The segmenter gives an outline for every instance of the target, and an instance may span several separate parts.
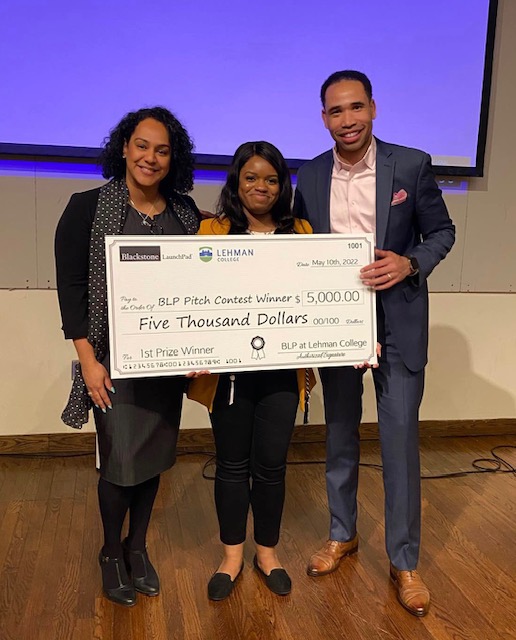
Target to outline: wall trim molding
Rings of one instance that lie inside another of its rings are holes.
[[[70,433],[0,436],[0,455],[72,455],[93,453],[95,449],[95,433],[78,431]],[[505,435],[516,435],[516,418],[500,418],[500,419],[424,421],[420,421],[420,437],[451,437]],[[180,429],[178,447],[178,452],[207,450],[214,451],[212,432],[208,427],[199,429]],[[297,425],[291,442],[298,443],[320,442],[325,440],[325,425]],[[363,423],[360,430],[361,440],[378,440],[378,423]]]

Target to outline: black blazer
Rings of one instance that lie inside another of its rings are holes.
[[[90,241],[91,231],[96,212],[100,188],[96,188],[85,192],[77,193],[72,195],[60,219],[56,230],[55,243],[56,274],[58,295],[62,320],[62,328],[67,339],[74,339],[86,337],[88,333],[88,286]],[[174,194],[173,198],[179,198],[183,204],[192,209],[200,221],[200,213],[193,199],[187,195]]]

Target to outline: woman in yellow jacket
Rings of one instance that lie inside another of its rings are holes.
[[[256,549],[253,565],[270,590],[279,595],[287,595],[291,589],[291,582],[276,553],[285,493],[285,477],[287,453],[294,425],[298,404],[304,409],[314,378],[312,370],[296,370],[253,371],[199,377],[190,383],[188,397],[206,405],[210,413],[216,448],[215,502],[224,552],[223,561],[208,583],[208,597],[213,600],[223,600],[230,594],[243,566],[243,556],[248,510],[252,508]],[[216,217],[202,222],[199,233],[205,235],[238,234],[311,233],[311,227],[305,220],[295,219],[291,212],[292,189],[289,171],[283,156],[272,144],[265,142],[248,142],[238,148],[233,159],[218,204]]]

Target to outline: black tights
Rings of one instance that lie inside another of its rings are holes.
[[[98,493],[100,510],[104,533],[103,555],[110,557],[121,557],[122,552],[121,541],[121,534],[124,521],[128,510],[130,515],[127,542],[129,548],[135,550],[145,550],[146,535],[154,502],[159,486],[160,476],[158,475],[142,483],[134,486],[119,486],[100,478],[98,485]]]

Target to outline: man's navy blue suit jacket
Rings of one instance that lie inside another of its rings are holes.
[[[415,372],[423,369],[427,361],[428,335],[428,299],[427,278],[436,266],[449,252],[455,240],[455,229],[435,180],[429,155],[419,150],[386,143],[377,139],[376,178],[376,248],[390,250],[400,255],[415,257],[419,263],[420,273],[378,293],[378,303],[382,305],[397,348],[407,368]],[[315,233],[330,233],[330,191],[334,152],[330,150],[303,165],[298,171],[294,207],[295,216],[309,220]],[[402,190],[407,193],[407,198],[399,204],[393,204],[393,195]]]

